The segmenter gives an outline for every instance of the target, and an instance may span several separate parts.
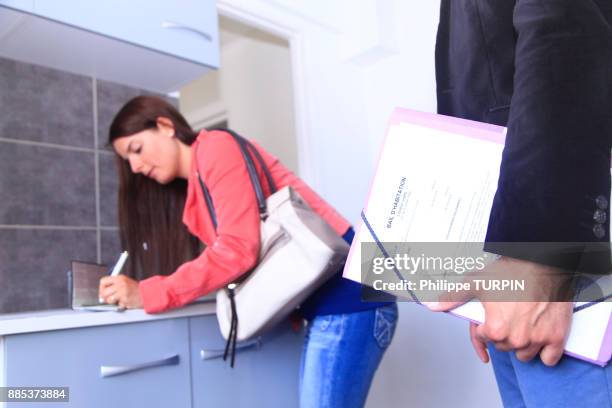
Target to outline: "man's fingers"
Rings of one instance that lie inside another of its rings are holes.
[[[548,366],[555,366],[559,361],[563,355],[564,350],[562,345],[557,344],[553,345],[549,344],[550,345],[545,345],[540,353],[540,358],[543,363]]]
[[[509,333],[509,329],[505,321],[487,316],[484,323],[480,325],[476,328],[476,332],[479,338],[487,340],[500,345],[507,342]]]
[[[493,343],[495,347],[498,351],[506,352],[514,350],[514,348],[507,342],[503,341],[501,342],[493,342]]]
[[[470,325],[470,338],[475,351],[478,357],[485,363],[489,363],[489,356],[487,350],[486,343],[482,339],[478,337],[476,330],[477,326],[475,323],[471,322]]]
[[[524,348],[516,350],[515,354],[518,360],[523,362],[527,362],[531,360],[536,357],[539,352],[542,348],[541,344],[534,343]]]
[[[501,321],[494,321],[489,323],[486,322],[476,327],[475,332],[477,338],[484,342],[491,342],[497,350],[504,352],[515,350],[518,346],[510,340],[508,327]]]
[[[492,339],[497,350],[502,351],[525,350],[532,345],[531,338],[530,340],[529,335],[524,332],[521,333],[518,329],[514,329],[513,331],[506,336],[506,332],[500,331],[497,335],[497,339],[494,340]],[[541,348],[541,344],[534,353],[534,356],[537,352]],[[496,336],[495,334],[491,334],[492,338]],[[491,329],[489,333],[493,333],[493,329]]]

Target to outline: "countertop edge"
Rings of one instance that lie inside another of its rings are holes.
[[[141,309],[128,310],[123,312],[105,311],[101,312],[83,311],[77,311],[66,309],[38,313],[34,312],[4,319],[0,315],[0,336],[12,335],[57,330],[129,323],[142,322],[166,319],[215,314],[217,305],[213,301],[188,305],[182,308],[172,310],[164,313],[154,314],[147,314]]]

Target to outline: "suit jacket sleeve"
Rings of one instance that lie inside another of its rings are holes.
[[[497,191],[490,217],[485,248],[491,252],[550,264],[572,270],[581,269],[599,273],[608,272],[610,260],[609,241],[610,156],[612,129],[612,34],[611,11],[601,9],[595,0],[517,0],[513,20],[516,36],[514,87],[509,115],[508,128]],[[548,242],[545,250],[531,245],[505,243]]]

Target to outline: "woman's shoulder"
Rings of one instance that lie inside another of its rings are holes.
[[[227,148],[228,146],[232,146],[236,143],[230,134],[223,130],[215,129],[213,130],[202,130],[198,135],[197,140],[199,144],[208,148],[211,149]]]
[[[221,130],[204,130],[199,133],[197,140],[198,144],[197,149],[197,153],[198,159],[204,163],[208,162],[209,164],[218,160],[225,161],[235,159],[241,159],[241,153],[238,145],[229,133]]]

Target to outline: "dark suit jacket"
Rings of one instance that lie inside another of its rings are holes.
[[[442,0],[436,50],[438,113],[508,126],[499,181],[487,231],[487,246],[493,249],[496,242],[571,242],[579,244],[558,247],[572,251],[574,264],[560,264],[574,269],[576,261],[584,263],[584,251],[598,253],[599,273],[609,269],[609,248],[609,235],[610,157],[612,133],[612,0]],[[498,246],[493,252],[528,259],[536,258]]]

